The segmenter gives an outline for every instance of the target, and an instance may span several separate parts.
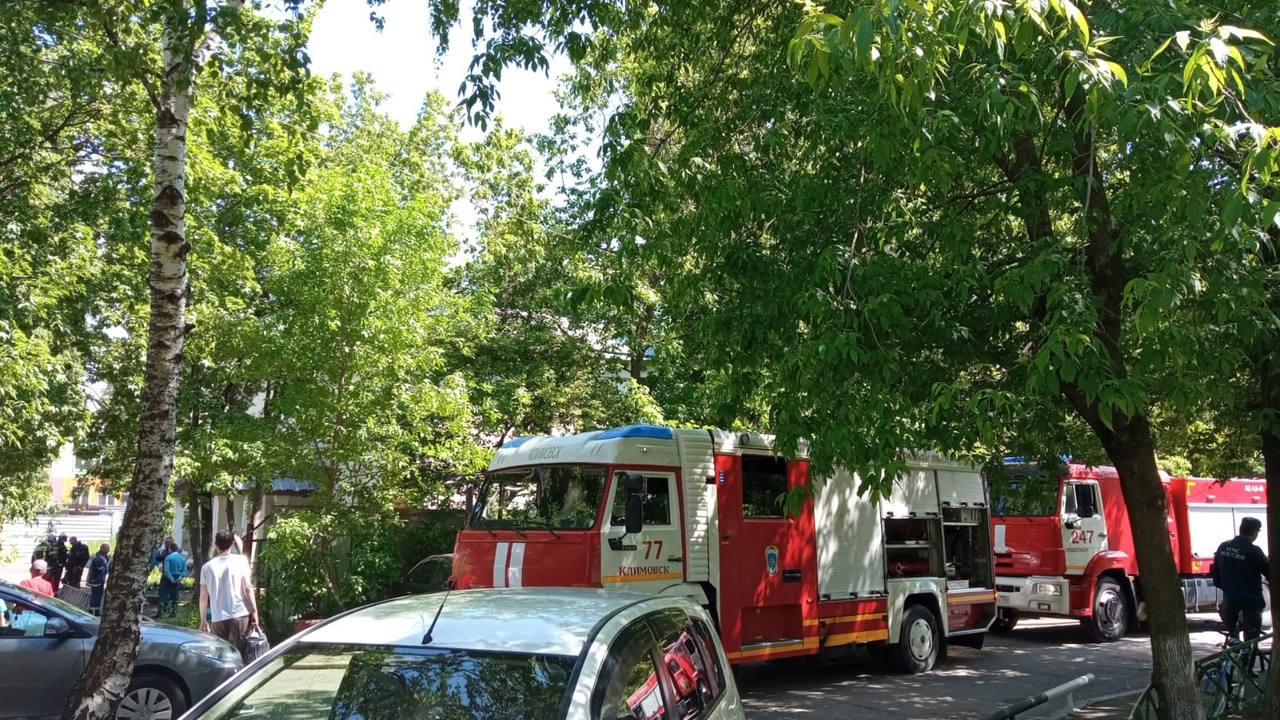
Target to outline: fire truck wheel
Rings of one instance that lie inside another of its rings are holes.
[[[902,620],[900,641],[890,647],[892,659],[899,670],[913,674],[923,673],[932,669],[940,654],[941,639],[936,618],[930,610],[918,604],[913,604],[906,607]]]
[[[1019,621],[1019,617],[1016,611],[1012,609],[1003,608],[998,611],[997,616],[990,628],[991,632],[1002,633],[1013,631]]]
[[[1098,579],[1095,590],[1091,617],[1081,618],[1082,627],[1089,642],[1100,643],[1117,642],[1127,633],[1130,613],[1126,596],[1119,584],[1111,578],[1104,577]]]

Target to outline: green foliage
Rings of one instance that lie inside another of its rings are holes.
[[[395,514],[384,509],[359,505],[347,507],[331,506],[292,513],[273,524],[258,561],[258,582],[266,588],[262,613],[273,635],[288,635],[292,621],[301,618],[326,617],[379,598],[400,576],[403,569],[395,548],[399,521]]]
[[[591,255],[582,253],[581,237],[567,228],[559,212],[541,196],[542,188],[534,182],[534,157],[522,136],[498,126],[480,143],[459,149],[458,158],[468,182],[476,188],[473,194],[480,220],[473,258],[459,271],[455,285],[465,302],[462,331],[446,362],[465,371],[475,414],[479,419],[478,434],[499,441],[526,433],[547,433],[557,429],[585,429],[643,421],[661,421],[662,414],[646,387],[634,381],[635,370],[643,371],[643,344],[639,344],[640,363],[629,362],[638,344],[613,342],[628,333],[616,318],[591,311],[575,298],[586,287],[602,284]]]

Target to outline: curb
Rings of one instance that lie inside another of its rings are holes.
[[[1131,696],[1135,698],[1145,692],[1145,688],[1120,692],[1086,699],[1077,705],[1072,703],[1052,714],[1044,716],[1044,720],[1062,720],[1092,705]]]

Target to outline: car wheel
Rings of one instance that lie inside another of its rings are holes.
[[[913,674],[924,673],[931,669],[939,658],[941,647],[941,639],[936,618],[930,610],[918,604],[908,605],[903,615],[900,632],[901,636],[900,641],[890,647],[891,657],[899,670]]]
[[[187,710],[186,698],[180,687],[171,679],[163,675],[144,673],[133,678],[115,712],[114,716],[115,720],[175,720]]]

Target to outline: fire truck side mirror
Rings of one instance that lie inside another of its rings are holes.
[[[625,533],[629,535],[640,533],[643,529],[643,496],[645,489],[645,480],[643,476],[638,474],[627,474],[620,477],[620,490],[626,493],[625,510]]]
[[[625,516],[625,532],[628,534],[637,534],[641,532],[643,528],[643,503],[641,495],[629,495],[626,501]]]
[[[1094,517],[1096,513],[1095,508],[1091,505],[1079,506],[1077,516],[1083,519],[1088,519]]]

